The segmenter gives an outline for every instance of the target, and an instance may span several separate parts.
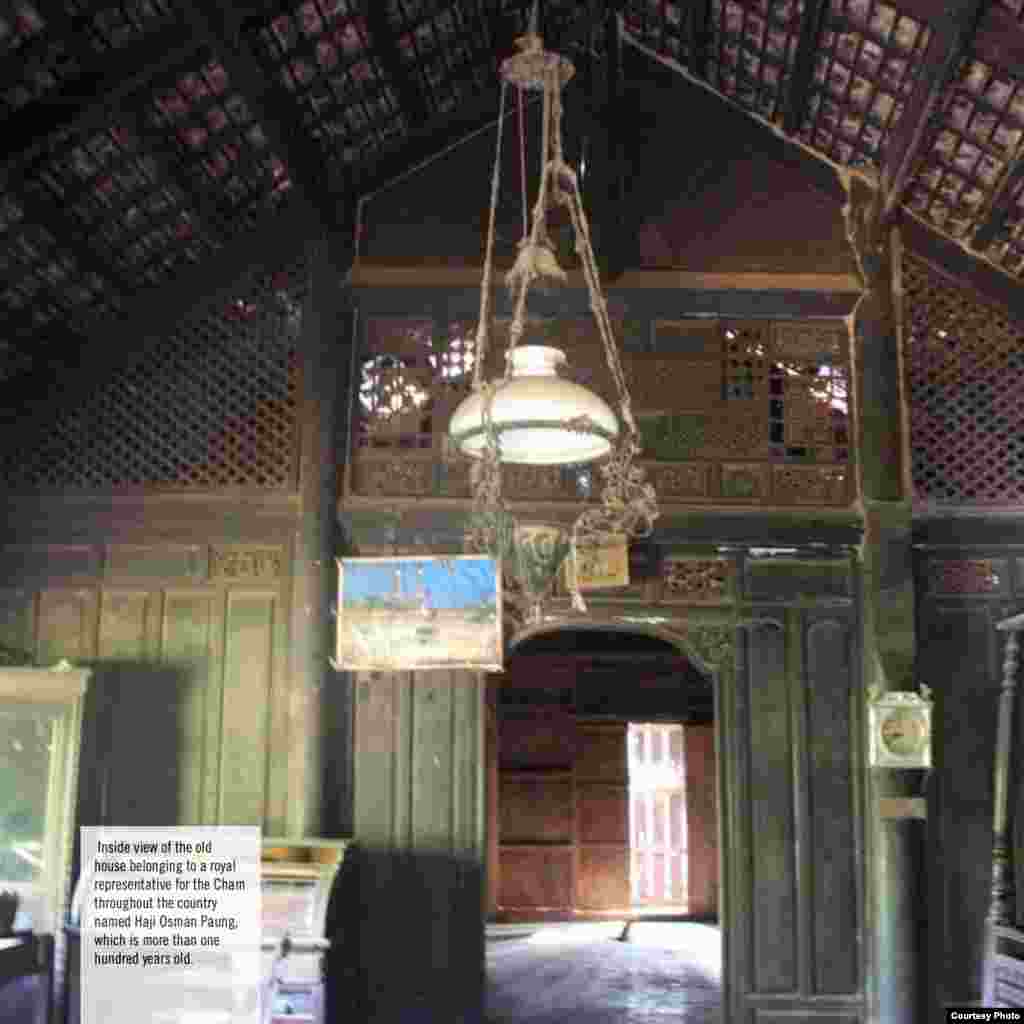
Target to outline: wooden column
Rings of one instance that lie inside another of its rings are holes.
[[[336,677],[330,668],[333,645],[334,558],[336,549],[337,439],[342,378],[348,364],[342,286],[345,270],[344,259],[325,238],[309,240],[305,249],[310,285],[303,307],[300,340],[301,393],[298,483],[302,511],[294,540],[294,568],[291,623],[291,670],[292,682],[289,749],[287,819],[284,825],[290,834],[340,834],[347,831],[345,821],[324,822],[324,805],[347,808],[348,778],[325,779],[325,751],[340,746],[349,749],[347,708],[338,713],[339,690],[347,690],[347,677]],[[345,794],[339,801],[335,789]]]
[[[498,908],[500,885],[499,782],[499,735],[498,713],[499,701],[498,683],[488,682],[486,686],[486,726],[485,731],[487,806],[486,838],[487,846],[487,913],[489,917],[496,915]]]
[[[908,482],[909,448],[903,377],[899,346],[899,244],[895,232],[883,226],[884,197],[854,178],[847,213],[849,232],[861,270],[865,293],[856,310],[854,346],[855,384],[859,461],[859,493],[866,522],[862,549],[864,686],[875,685],[883,691],[916,690],[914,589],[911,556],[911,496]],[[874,922],[869,993],[875,1017],[893,1024],[914,1024],[925,1019],[926,952],[924,946],[925,825],[917,818],[883,818],[881,812],[885,798],[919,795],[924,773],[876,768],[869,781],[869,920]]]
[[[1019,656],[1019,633],[1024,627],[1024,614],[999,622],[996,628],[1007,633],[997,724],[997,739],[993,771],[993,790],[994,796],[993,821],[992,882],[990,904],[986,924],[986,949],[983,998],[986,1005],[993,1005],[995,996],[994,973],[995,931],[1000,926],[1012,926],[1014,922],[1013,873],[1009,808],[1009,791]]]

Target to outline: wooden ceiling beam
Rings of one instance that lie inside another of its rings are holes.
[[[920,163],[927,155],[941,124],[942,103],[947,90],[959,69],[961,61],[968,52],[985,0],[954,0],[949,5],[932,10],[926,21],[932,34],[923,62],[923,66],[901,117],[887,144],[881,171],[881,201],[879,205],[880,227],[889,223],[901,206],[904,194]]]
[[[801,128],[808,106],[822,29],[829,6],[829,0],[811,0],[805,6],[794,64],[784,107],[783,128],[789,135],[796,135]]]

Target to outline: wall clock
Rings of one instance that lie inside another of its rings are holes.
[[[890,692],[873,696],[869,705],[869,752],[871,765],[877,767],[906,768],[931,768],[931,714],[932,704],[927,688],[923,687],[924,695],[911,692]]]

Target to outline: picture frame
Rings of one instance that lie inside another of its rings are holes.
[[[475,555],[338,558],[338,618],[335,668],[346,671],[417,671],[437,669],[468,669],[499,672],[503,666],[501,571],[499,559]]]

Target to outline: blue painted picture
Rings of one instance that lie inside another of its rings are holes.
[[[355,558],[339,559],[337,669],[355,671],[392,671],[463,668],[500,671],[503,661],[500,571],[494,558],[469,555],[413,557]]]

